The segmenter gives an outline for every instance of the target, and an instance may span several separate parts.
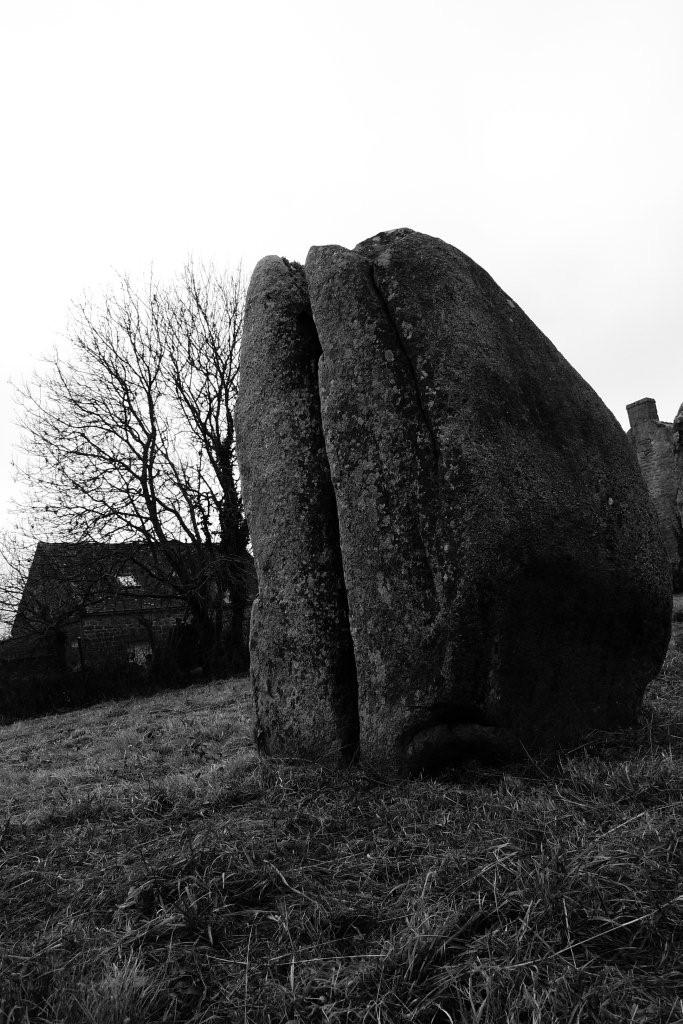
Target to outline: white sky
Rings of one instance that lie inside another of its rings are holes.
[[[251,268],[259,257],[272,252],[302,261],[311,243],[354,244],[380,230],[406,225],[442,237],[467,252],[493,275],[600,394],[623,424],[625,404],[648,394],[656,398],[661,418],[672,419],[683,394],[683,0],[259,0],[0,0],[0,309],[0,522],[10,494],[11,389],[6,382],[28,376],[40,355],[60,343],[71,301],[87,290],[95,296],[119,271],[173,273],[188,256]]]

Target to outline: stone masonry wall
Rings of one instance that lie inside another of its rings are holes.
[[[133,661],[145,667],[145,650],[151,654],[152,644],[160,644],[169,637],[177,619],[177,613],[167,614],[157,612],[145,616],[145,622],[137,617],[125,617],[117,614],[91,616],[69,627],[66,633],[66,648],[65,652],[67,667],[77,670],[82,667],[93,668],[102,665],[124,665]]]
[[[627,406],[630,428],[628,435],[635,448],[639,465],[653,503],[658,515],[662,534],[671,565],[675,588],[680,590],[683,580],[681,561],[683,553],[683,533],[679,508],[683,492],[681,486],[681,458],[678,432],[672,423],[659,420],[656,403],[653,398],[644,398]]]

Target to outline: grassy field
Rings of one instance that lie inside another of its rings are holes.
[[[683,656],[673,644],[660,677],[649,688],[641,726],[627,733],[598,736],[557,763],[524,763],[493,771],[469,763],[437,780],[387,781],[355,769],[333,774],[318,766],[259,762],[251,746],[251,706],[246,679],[237,679],[0,727],[0,1024],[191,1022],[395,1022],[491,1024],[683,1022],[681,855],[683,715],[681,704]]]

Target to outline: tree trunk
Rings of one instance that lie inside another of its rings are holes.
[[[249,557],[247,549],[249,537],[240,497],[233,474],[234,459],[232,455],[234,435],[232,416],[228,422],[228,435],[225,446],[225,455],[220,476],[223,488],[223,499],[220,515],[221,538],[220,547],[225,569],[225,587],[230,599],[231,618],[227,638],[227,657],[228,667],[231,672],[242,672],[247,670],[249,665],[248,631],[245,627],[245,617],[248,599],[248,573]]]

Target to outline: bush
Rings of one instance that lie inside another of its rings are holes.
[[[19,664],[0,666],[0,723],[6,724],[12,721],[90,705],[102,701],[149,693],[159,690],[187,685],[196,675],[182,668],[173,657],[172,652],[165,652],[156,657],[149,668],[135,664],[115,663],[76,671],[56,669],[52,666]]]

